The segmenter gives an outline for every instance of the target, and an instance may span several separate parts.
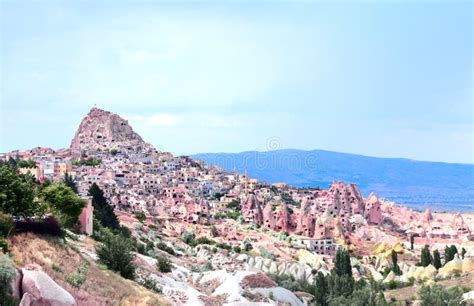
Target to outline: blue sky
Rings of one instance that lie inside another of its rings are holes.
[[[94,104],[127,118],[137,132],[158,148],[178,154],[206,152],[232,152],[281,148],[322,149],[384,157],[404,157],[422,160],[473,163],[473,96],[472,1],[360,1],[251,1],[95,2],[89,1],[1,1],[1,131],[0,152],[37,146],[67,147],[81,119]]]

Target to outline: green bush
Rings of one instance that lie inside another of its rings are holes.
[[[194,240],[195,236],[195,235],[194,231],[186,231],[181,235],[180,239],[187,244],[189,244]]]
[[[262,247],[260,247],[259,250],[261,256],[265,258],[268,258],[272,260],[276,260],[277,258],[278,257],[274,254],[270,252],[266,249]]]
[[[70,188],[63,183],[53,183],[47,187],[42,190],[39,195],[44,202],[45,202],[58,218],[63,225],[67,227],[72,227],[77,223],[79,215],[81,214],[82,210],[86,205],[86,202],[82,199]]]
[[[133,245],[130,239],[127,239],[120,235],[111,234],[104,236],[103,243],[98,244],[96,251],[99,258],[100,262],[104,264],[111,270],[118,272],[122,276],[129,279],[133,279],[135,275],[135,266],[133,262],[134,258],[133,251]]]
[[[55,263],[54,262],[51,266],[52,270],[59,273],[63,271],[62,270],[60,266]]]
[[[234,252],[237,253],[241,253],[241,249],[240,246],[234,246],[233,249]]]
[[[146,220],[146,216],[144,212],[142,211],[136,211],[134,214],[135,217],[138,221],[142,223]]]
[[[88,267],[87,263],[83,262],[77,269],[77,270],[70,274],[65,277],[66,282],[68,282],[71,286],[76,288],[80,288],[85,281],[87,275]]]
[[[0,236],[0,251],[4,252],[2,253],[7,253],[8,251],[8,242],[4,237]]]
[[[146,278],[145,278],[139,282],[142,286],[156,293],[160,294],[162,293],[162,289],[161,287],[157,285],[157,283],[150,279]]]
[[[157,256],[157,266],[159,271],[165,273],[171,272],[172,270],[172,265],[168,258],[167,258],[163,256]]]
[[[197,239],[193,240],[188,244],[191,245],[193,247],[194,247],[200,244],[205,244],[212,245],[216,242],[208,238],[203,236],[204,237],[200,237]]]
[[[16,276],[16,270],[12,264],[8,256],[7,255],[4,255],[0,256],[0,301],[8,300],[12,298],[11,297],[10,285]]]
[[[205,264],[199,267],[191,267],[191,272],[204,272],[213,270],[213,267],[211,262],[209,261],[208,260]]]
[[[7,237],[14,232],[15,225],[11,217],[11,216],[8,215],[1,212],[0,213],[0,236]]]
[[[166,244],[163,242],[161,242],[157,244],[157,248],[166,252],[172,255],[175,255],[174,249],[170,247]]]
[[[216,247],[219,248],[229,250],[229,251],[232,250],[232,246],[228,244],[224,243],[220,243],[216,244]]]
[[[462,301],[463,290],[458,287],[453,287],[446,289],[439,284],[435,284],[431,286],[422,286],[418,293],[421,300],[421,306],[446,305],[464,305]]]
[[[390,280],[387,284],[387,288],[391,290],[396,289],[397,287],[397,282],[394,280]]]

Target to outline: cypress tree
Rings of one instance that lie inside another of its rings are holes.
[[[315,297],[316,304],[319,306],[327,306],[328,304],[327,300],[328,292],[328,285],[326,279],[326,278],[322,272],[318,272],[316,280]]]
[[[105,197],[102,190],[94,183],[89,190],[89,195],[93,197],[92,201],[94,209],[94,213],[97,218],[102,225],[109,228],[117,230],[121,227],[120,226],[118,219],[115,214],[112,206],[110,206]]]
[[[447,264],[451,259],[452,261],[451,253],[451,249],[450,247],[446,245],[445,248],[444,252],[444,256],[445,264]]]
[[[410,236],[410,249],[413,250],[414,248],[414,236],[412,233]]]
[[[461,252],[461,256],[464,260],[465,255],[467,252],[465,248],[462,248]]]
[[[397,254],[395,251],[396,250],[392,250],[391,256],[392,260],[392,271],[397,275],[401,275],[401,271],[398,265],[398,261]]]
[[[71,176],[66,172],[64,176],[64,184],[70,188],[74,191],[74,193],[78,194],[78,191],[77,186],[75,182]]]
[[[424,245],[426,246],[422,249],[421,256],[421,266],[425,267],[431,264],[432,263],[432,259],[431,256],[430,251],[427,245]]]
[[[433,266],[437,269],[439,269],[441,267],[441,263],[440,254],[438,250],[437,249],[433,251]]]

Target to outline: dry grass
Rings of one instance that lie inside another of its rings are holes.
[[[389,300],[394,297],[397,301],[408,301],[415,297],[415,299],[418,295],[418,291],[422,286],[417,285],[398,289],[390,290],[384,292],[385,298]],[[471,288],[469,289],[474,290],[474,273],[470,273],[470,274],[456,278],[439,281],[437,283],[441,285],[445,288],[453,287],[454,286]]]
[[[50,238],[40,237],[30,233],[13,236],[11,239],[10,248],[13,260],[17,264],[21,267],[30,263],[36,263],[43,267],[44,271],[49,275],[61,286],[71,293],[80,305],[163,305],[170,304],[163,297],[144,288],[129,280],[127,280],[112,272],[107,270],[101,270],[94,262],[84,258],[72,247],[54,238]],[[86,280],[79,289],[71,287],[65,280],[65,277],[76,270],[83,261],[89,263]]]

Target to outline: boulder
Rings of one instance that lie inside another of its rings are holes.
[[[15,277],[12,281],[10,285],[12,297],[18,300],[22,299],[21,298],[21,290],[22,292],[21,286],[22,280],[22,276],[21,272],[16,269],[15,270],[16,275]]]
[[[462,261],[462,271],[463,273],[467,273],[473,271],[474,271],[474,258],[464,258]]]
[[[370,272],[372,276],[375,281],[382,281],[383,279],[383,275],[377,271],[373,268],[369,266],[368,269]]]
[[[434,266],[430,264],[426,267],[425,267],[423,272],[421,273],[419,278],[424,279],[433,279],[436,275],[438,271],[437,270]]]
[[[458,258],[454,258],[454,259],[445,264],[446,265],[439,269],[439,274],[444,277],[450,276],[452,274],[456,272],[462,272],[462,260],[461,260]]]
[[[273,261],[270,266],[269,271],[270,274],[277,274],[278,272],[278,267],[276,262],[274,261]]]
[[[20,303],[20,306],[34,306],[38,305],[63,306],[77,305],[75,300],[72,295],[60,286],[44,272],[42,270],[40,266],[33,264],[25,266],[22,270],[23,277],[22,280],[22,289],[24,293],[23,297]]]
[[[247,262],[249,260],[249,256],[246,254],[239,254],[236,258],[237,261],[243,262]]]

